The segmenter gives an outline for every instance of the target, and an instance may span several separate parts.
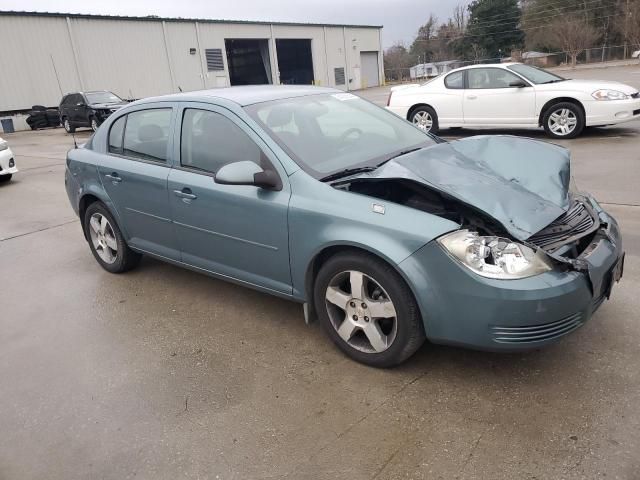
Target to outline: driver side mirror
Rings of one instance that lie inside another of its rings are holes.
[[[275,172],[270,170],[265,171],[255,163],[251,161],[242,161],[223,165],[215,175],[214,179],[216,183],[226,185],[249,185],[259,187],[265,189],[278,191],[282,189],[282,184],[279,177]]]
[[[509,87],[522,88],[528,87],[527,86],[527,85],[524,81],[520,80],[516,80],[509,83]]]

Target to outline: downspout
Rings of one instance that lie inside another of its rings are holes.
[[[204,59],[204,53],[201,48],[200,35],[198,22],[194,22],[196,34],[196,38],[198,51],[200,57],[201,75],[204,90],[205,88],[206,90],[206,82],[203,57]]]
[[[323,26],[323,32],[324,52],[325,64],[326,82],[327,80],[326,86],[331,86],[330,79],[329,66],[328,61],[328,57],[326,35],[326,26]]]
[[[345,74],[345,78],[346,90],[349,91],[350,89],[350,73],[348,59],[348,52],[346,46],[346,27],[343,26],[343,46],[344,52]]]

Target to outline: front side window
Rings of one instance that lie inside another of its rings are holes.
[[[467,70],[469,89],[487,89],[510,88],[510,83],[515,82],[522,82],[521,78],[514,74],[504,69],[498,68],[477,68]]]
[[[108,149],[110,153],[122,154],[123,139],[124,127],[126,120],[126,115],[119,118],[112,124],[109,135],[109,142]]]
[[[464,89],[464,71],[459,71],[449,74],[445,79],[445,86],[450,89]]]
[[[225,164],[243,161],[251,161],[265,168],[262,152],[256,143],[238,126],[223,115],[210,111],[195,109],[186,109],[183,116],[181,136],[181,165],[211,173],[215,173]]]
[[[165,162],[167,158],[167,151],[171,113],[171,108],[166,108],[162,109],[153,109],[137,111],[128,114],[124,133],[123,150],[123,155],[144,160],[161,162]]]
[[[434,139],[398,116],[349,93],[312,95],[260,103],[246,107],[247,111],[265,130],[303,169],[317,179],[345,169],[376,165],[393,155],[410,149],[435,144]]]

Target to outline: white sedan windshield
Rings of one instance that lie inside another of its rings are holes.
[[[261,124],[274,140],[292,156],[303,168],[316,177],[321,177],[344,169],[378,165],[381,160],[406,150],[435,143],[434,139],[400,118],[350,93],[337,93],[306,96],[257,104],[246,108],[252,117]]]

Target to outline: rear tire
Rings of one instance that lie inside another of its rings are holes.
[[[91,251],[97,261],[103,268],[111,273],[123,273],[137,266],[142,256],[130,249],[126,243],[120,229],[112,215],[103,203],[96,201],[87,207],[84,217],[84,228]]]
[[[409,116],[409,121],[422,130],[431,134],[436,135],[439,130],[438,117],[434,109],[428,106],[419,106],[413,110]]]
[[[578,105],[568,102],[561,102],[550,106],[545,112],[543,119],[543,126],[547,135],[556,139],[571,139],[580,135],[585,127],[585,116],[583,111]]]
[[[314,305],[320,322],[332,341],[346,354],[354,360],[373,367],[384,368],[396,366],[411,357],[425,341],[425,333],[417,304],[412,293],[400,275],[387,263],[372,255],[354,251],[347,251],[333,256],[322,265],[315,280],[314,289]]]

